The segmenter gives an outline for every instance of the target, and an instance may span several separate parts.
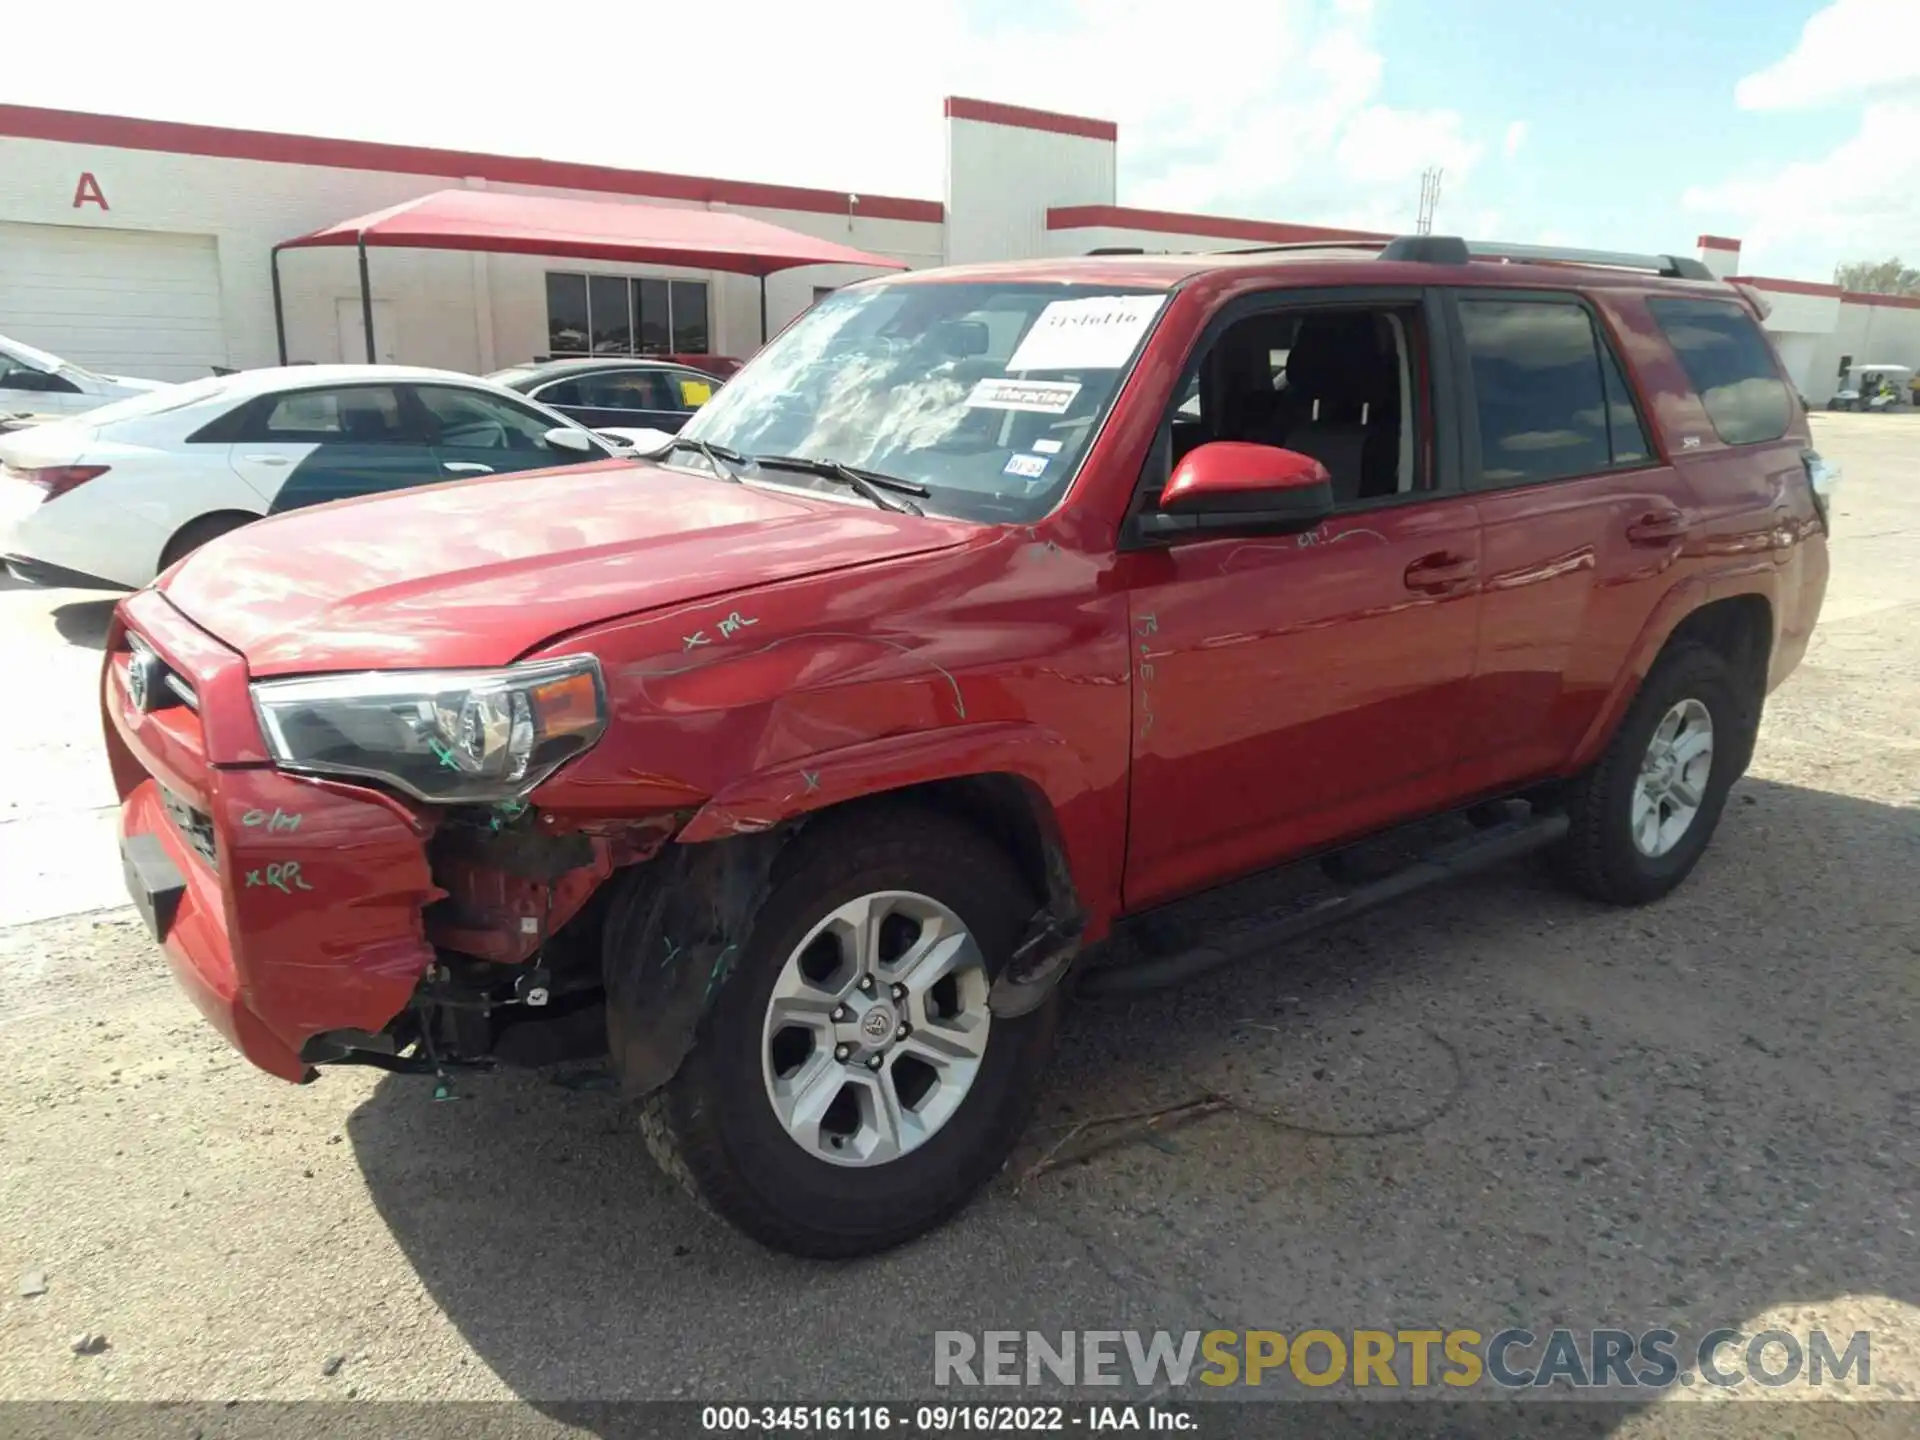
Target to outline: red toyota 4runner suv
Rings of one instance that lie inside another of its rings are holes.
[[[131,889],[195,1003],[256,1066],[292,1082],[345,1062],[445,1077],[461,1066],[608,1052],[656,1156],[717,1212],[772,1247],[845,1256],[902,1241],[947,1217],[1005,1162],[1032,1107],[1067,993],[1138,990],[1195,974],[1473,865],[1548,847],[1580,890],[1618,904],[1656,899],[1692,870],[1750,756],[1764,697],[1802,658],[1827,582],[1827,470],[1748,297],[1687,259],[1473,247],[1445,236],[1375,246],[1039,261],[930,271],[842,288],[793,322],[652,459],[457,482],[268,519],[213,543],[122,603],[109,638],[102,699]],[[1165,921],[1170,901],[1305,857],[1289,874],[1350,881],[1226,935]],[[1427,827],[1437,838],[1398,869],[1349,865],[1357,841]]]

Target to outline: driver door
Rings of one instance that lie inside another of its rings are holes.
[[[447,385],[423,385],[411,387],[443,478],[449,479],[545,468],[605,459],[609,453],[597,447],[584,452],[561,449],[544,438],[556,423],[551,416],[493,393]]]
[[[1475,498],[1458,492],[1450,410],[1436,404],[1427,336],[1439,334],[1434,304],[1419,292],[1317,293],[1309,310],[1297,290],[1238,302],[1209,327],[1187,368],[1200,385],[1178,384],[1134,505],[1153,504],[1180,448],[1228,438],[1275,444],[1319,457],[1333,476],[1337,512],[1312,530],[1157,544],[1135,541],[1123,559],[1132,623],[1133,738],[1125,902],[1136,909],[1447,804],[1472,782],[1455,767],[1475,661],[1479,608],[1480,523]]]

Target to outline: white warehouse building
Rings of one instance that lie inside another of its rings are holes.
[[[954,97],[945,102],[945,193],[941,200],[838,192],[537,159],[259,132],[0,104],[0,333],[94,368],[175,381],[286,358],[317,362],[367,359],[358,259],[353,248],[289,249],[278,255],[279,320],[275,310],[275,247],[348,219],[452,189],[730,211],[917,268],[945,263],[1086,253],[1089,249],[1210,250],[1319,239],[1378,238],[1361,231],[1127,208],[1116,203],[1117,127],[1110,122]],[[748,355],[761,342],[761,281],[725,271],[455,250],[373,249],[367,270],[377,359],[482,373],[539,356],[584,352]],[[1844,360],[1920,366],[1920,300],[1858,295],[1830,286],[1738,275],[1739,242],[1702,235],[1699,253],[1712,269],[1763,290],[1774,310],[1767,324],[1802,391],[1817,406],[1833,392]],[[852,265],[812,265],[766,278],[766,321],[776,329],[826,290],[877,271]]]

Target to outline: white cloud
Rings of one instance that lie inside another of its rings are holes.
[[[1796,48],[1780,60],[1741,80],[1736,90],[1736,101],[1743,109],[1764,110],[1809,108],[1842,100],[1920,89],[1920,10],[1910,3],[1884,4],[1879,0],[1837,0],[1808,19]]]
[[[530,51],[503,47],[497,24],[455,22],[446,7],[373,0],[328,0],[324,25],[304,9],[249,0],[199,0],[190,26],[147,0],[98,0],[89,12],[86,99],[76,102],[70,68],[16,65],[8,80],[8,101],[63,108],[79,103],[159,118],[510,153],[880,193],[938,196],[941,183],[941,96],[953,93],[1119,121],[1122,203],[1336,223],[1341,215],[1392,213],[1392,227],[1411,225],[1422,167],[1445,165],[1450,195],[1459,196],[1486,147],[1452,110],[1406,111],[1387,105],[1373,0],[1217,0],[1205,10],[1205,32],[1230,40],[1194,49],[1196,14],[1189,0],[916,0],[910,11],[879,0],[858,0],[830,11],[785,0],[709,0],[699,30],[715,42],[672,55],[653,47],[593,51],[549,35]],[[8,53],[58,55],[71,49],[70,20],[51,6],[9,16]]]
[[[1783,58],[1744,78],[1736,89],[1737,103],[1750,111],[1850,104],[1860,106],[1860,128],[1828,154],[1688,188],[1682,204],[1715,230],[1743,238],[1742,269],[1826,280],[1838,262],[1903,253],[1912,257],[1920,247],[1920,157],[1909,140],[1920,131],[1920,11],[1909,5],[1883,7],[1864,0],[1840,0],[1810,17],[1795,48]]]
[[[1528,123],[1523,120],[1515,120],[1506,127],[1502,142],[1502,152],[1505,157],[1510,159],[1514,157],[1525,142],[1528,132]]]

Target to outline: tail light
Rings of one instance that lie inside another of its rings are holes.
[[[108,471],[108,466],[67,465],[31,468],[9,468],[8,473],[43,490],[47,499],[55,498]]]
[[[1831,496],[1841,477],[1840,467],[1826,462],[1814,451],[1806,450],[1802,456],[1814,505],[1824,530],[1831,531],[1829,516]]]

